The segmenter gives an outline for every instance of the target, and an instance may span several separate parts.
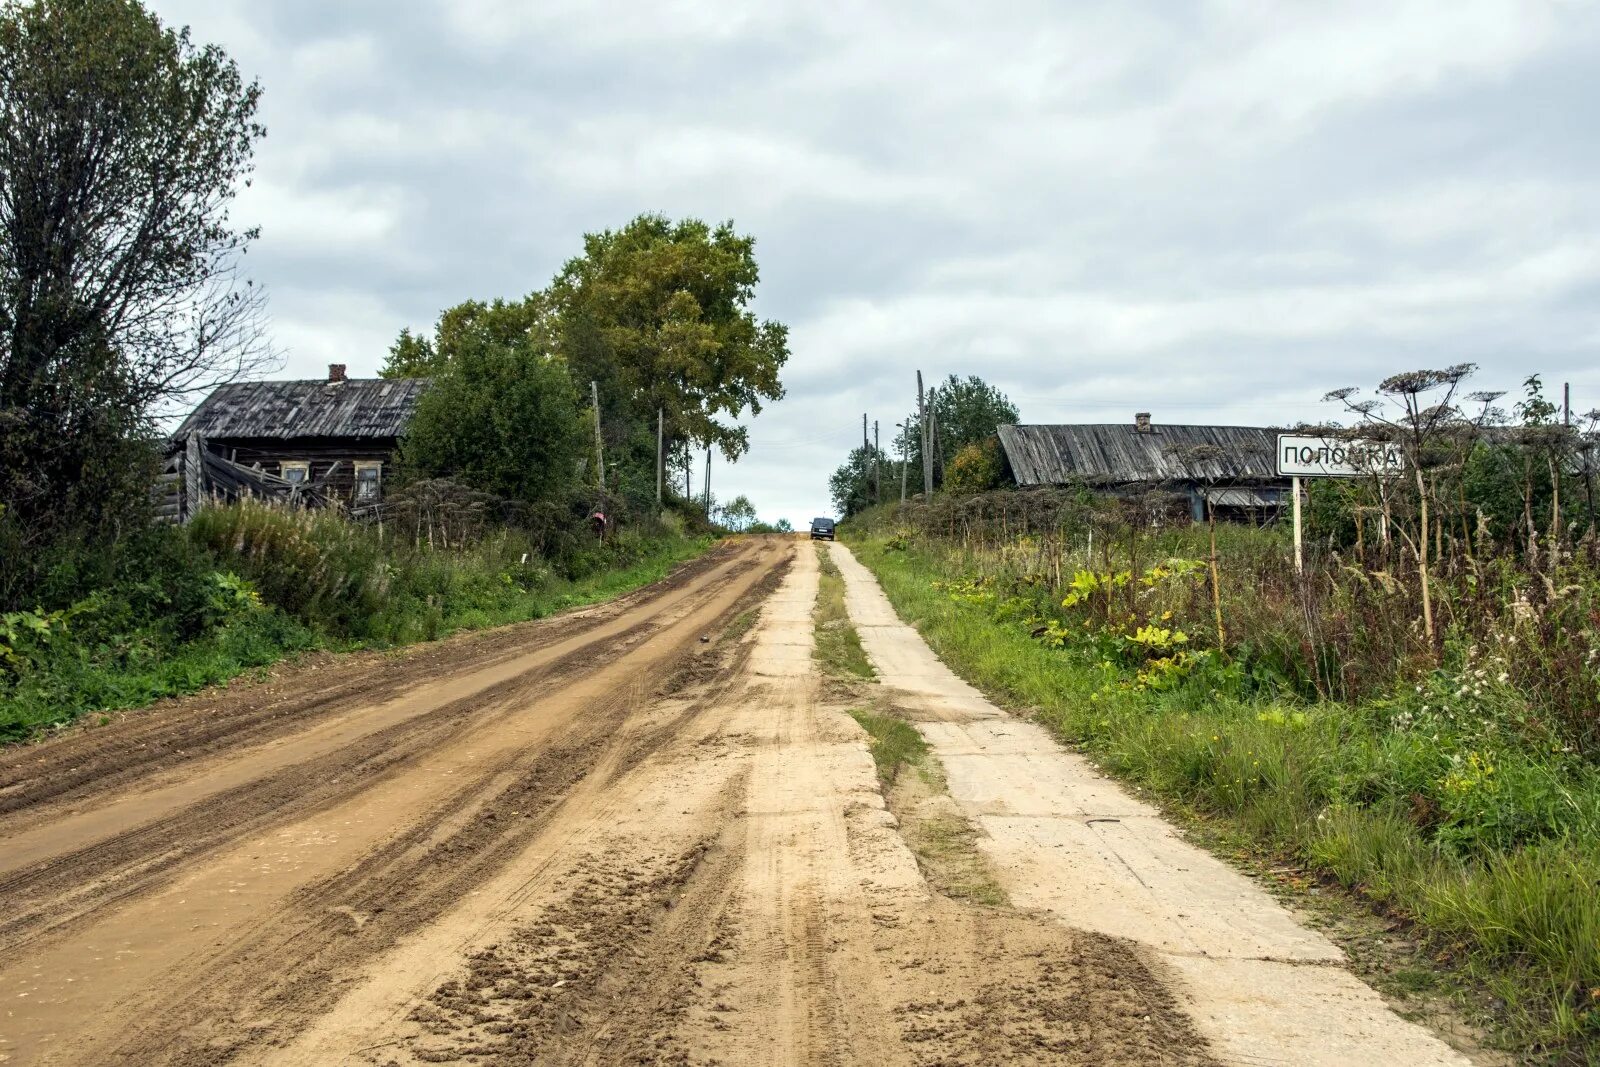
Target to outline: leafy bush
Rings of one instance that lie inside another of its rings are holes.
[[[960,494],[983,492],[995,488],[1000,482],[1003,472],[1003,463],[997,438],[991,438],[968,444],[959,450],[951,461],[945,475],[944,487],[950,492]]]

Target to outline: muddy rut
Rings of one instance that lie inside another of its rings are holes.
[[[1076,930],[1043,916],[945,898],[928,887],[885,806],[862,734],[843,707],[828,703],[811,657],[817,561],[809,546],[786,539],[748,539],[721,548],[662,582],[606,606],[392,655],[310,659],[258,682],[174,703],[0,757],[0,1063],[956,1064],[1211,1063],[1207,1048],[1147,960],[1129,942]]]

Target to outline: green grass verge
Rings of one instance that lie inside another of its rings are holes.
[[[867,680],[875,679],[876,674],[862,647],[859,636],[850,621],[844,598],[845,584],[841,574],[821,544],[816,546],[821,570],[817,605],[814,612],[815,628],[815,658],[832,674]]]
[[[154,632],[125,632],[105,641],[65,643],[17,681],[0,688],[0,742],[22,741],[67,725],[85,714],[141,708],[163,698],[188,694],[311,649],[345,651],[368,647],[399,647],[457,633],[538,619],[568,609],[609,600],[664,578],[674,567],[705,552],[714,542],[712,538],[661,540],[628,566],[600,571],[572,581],[553,577],[529,591],[502,583],[481,596],[457,595],[391,629],[392,637],[382,641],[356,641],[334,637],[265,604],[235,612],[220,625],[187,642],[171,645]]]
[[[1482,826],[1462,826],[1456,843],[1415,806],[1405,784],[1426,768],[1453,766],[1430,739],[1396,734],[1366,708],[1329,704],[1297,706],[1221,698],[1191,689],[1162,693],[1123,690],[1108,667],[1071,651],[1050,650],[1016,624],[998,621],[983,606],[957,602],[932,583],[958,576],[952,558],[923,544],[891,551],[878,541],[851,542],[858,557],[877,577],[902,618],[918,627],[934,651],[962,676],[1012,708],[1032,711],[1062,738],[1088,751],[1104,769],[1215,821],[1264,850],[1290,856],[1359,893],[1390,914],[1415,921],[1435,953],[1499,1000],[1492,1020],[1496,1038],[1530,1061],[1600,1062],[1600,826],[1595,822],[1600,780],[1530,763],[1473,778],[1458,771],[1454,787],[1483,791],[1482,820],[1539,820],[1552,795],[1563,820],[1518,847],[1496,847]]]

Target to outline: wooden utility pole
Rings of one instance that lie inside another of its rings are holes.
[[[882,501],[881,486],[881,471],[879,462],[880,450],[879,423],[875,420],[873,424],[873,461],[874,493],[875,503],[881,505]]]
[[[896,424],[900,430],[900,472],[901,476],[900,501],[902,507],[906,502],[907,494],[908,457],[907,452],[907,426],[903,424]]]
[[[863,413],[862,427],[863,435],[863,446],[862,450],[863,466],[863,474],[866,480],[866,484],[863,488],[864,496],[870,492],[873,473],[872,463],[873,459],[868,434],[868,413]]]
[[[591,380],[591,396],[594,416],[597,482],[601,489],[605,489],[605,482],[600,408],[598,400],[597,382]]]
[[[925,400],[922,376],[920,370],[917,373],[918,399],[918,411],[925,497],[932,499],[932,470],[931,453],[929,445],[929,418]]]
[[[664,484],[664,409],[658,407],[658,424],[656,497],[658,505],[662,504]]]
[[[929,428],[927,437],[929,443],[927,460],[929,493],[930,501],[937,474],[938,461],[940,445],[940,430],[933,401],[938,390],[930,388],[929,392],[928,413]]]
[[[708,440],[707,446],[704,483],[703,488],[704,490],[705,506],[708,522],[711,514],[712,498],[710,484],[712,456],[712,446]]]

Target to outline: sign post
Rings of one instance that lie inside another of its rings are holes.
[[[1297,576],[1303,574],[1303,551],[1301,485],[1300,476],[1294,474],[1291,479],[1294,549],[1294,561],[1295,569]]]
[[[1281,433],[1277,438],[1276,465],[1278,476],[1291,479],[1295,569],[1298,576],[1303,573],[1302,478],[1350,478],[1398,473],[1404,469],[1404,455],[1394,443],[1354,439],[1348,440],[1325,436]]]

